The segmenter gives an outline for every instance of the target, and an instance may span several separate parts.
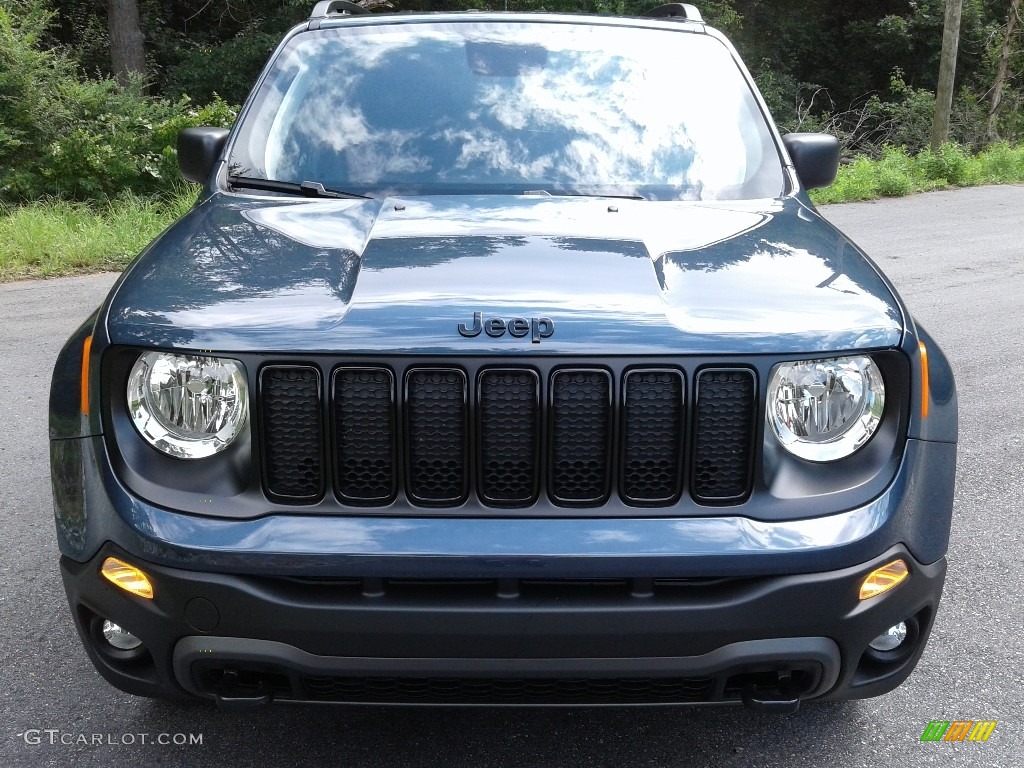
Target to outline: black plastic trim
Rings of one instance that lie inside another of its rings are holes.
[[[795,637],[739,641],[696,656],[604,658],[389,658],[328,656],[311,654],[284,642],[234,637],[189,636],[175,643],[173,658],[176,681],[194,695],[210,699],[213,692],[204,683],[205,671],[225,669],[259,670],[268,677],[290,681],[290,690],[274,698],[308,702],[317,701],[300,682],[304,676],[336,676],[347,678],[426,680],[441,678],[484,681],[496,677],[512,681],[581,679],[608,680],[647,678],[672,680],[684,677],[711,678],[706,692],[700,699],[595,702],[599,705],[740,702],[742,693],[729,683],[740,676],[796,667],[807,671],[808,683],[800,695],[808,699],[822,694],[834,685],[842,668],[839,648],[833,640],[823,637]],[[462,701],[374,701],[374,703],[461,705]],[[336,703],[361,703],[362,699],[331,699]],[[492,706],[504,703],[499,697],[492,701],[474,702]],[[594,701],[581,700],[564,704],[595,705]]]
[[[628,504],[643,507],[666,507],[675,503],[682,497],[684,482],[684,468],[689,458],[687,435],[691,433],[689,407],[689,399],[687,395],[687,381],[685,372],[675,367],[638,366],[626,369],[621,376],[620,408],[621,420],[618,469],[619,493],[622,500]],[[629,380],[631,376],[645,373],[662,373],[678,377],[681,392],[678,455],[676,460],[675,477],[676,492],[668,496],[659,498],[644,498],[629,495],[625,490],[625,464],[628,434],[628,402]]]
[[[256,401],[258,406],[250,411],[252,417],[259,426],[257,433],[260,437],[261,475],[265,492],[268,498],[295,504],[308,504],[317,502],[324,497],[327,476],[331,472],[327,462],[325,441],[323,375],[319,367],[312,365],[271,363],[260,367]],[[268,485],[268,451],[266,429],[264,422],[264,377],[271,370],[311,370],[316,378],[318,407],[317,412],[319,484],[316,493],[304,495],[292,495],[274,492]]]
[[[757,453],[758,438],[760,434],[758,414],[762,400],[757,372],[748,367],[732,367],[708,366],[700,368],[694,378],[694,389],[692,397],[689,462],[689,486],[691,495],[698,503],[712,506],[737,504],[749,498],[753,490],[754,459]],[[737,494],[716,496],[704,495],[697,492],[698,432],[698,422],[701,399],[701,378],[714,373],[735,373],[749,376],[752,384],[752,399],[750,415],[751,422],[750,437],[747,442],[746,477],[744,484],[745,490]]]
[[[616,400],[616,383],[609,370],[603,367],[563,366],[553,370],[548,379],[547,407],[548,411],[547,489],[549,497],[554,504],[567,507],[589,507],[604,504],[611,496],[612,476],[611,467],[614,447],[616,443],[614,431],[615,421],[614,404]],[[604,447],[603,488],[600,494],[587,498],[576,498],[560,497],[553,488],[552,478],[555,473],[554,434],[557,429],[555,407],[556,380],[562,376],[576,373],[598,375],[605,377],[608,388],[608,395],[605,407],[607,412],[606,421],[607,436]]]
[[[399,483],[399,467],[401,463],[398,438],[400,433],[398,424],[396,382],[394,370],[387,366],[378,366],[356,365],[351,366],[339,365],[332,370],[329,398],[329,421],[331,425],[328,443],[330,447],[331,466],[336,496],[341,503],[366,507],[385,506],[393,501],[397,496]],[[339,416],[337,390],[339,374],[358,371],[384,373],[389,377],[390,383],[391,453],[391,490],[389,494],[377,497],[357,497],[345,495],[341,489],[342,481],[339,475],[340,448],[337,443],[339,428],[338,422]]]
[[[495,367],[485,366],[478,371],[475,381],[475,426],[477,471],[473,473],[477,479],[477,493],[481,500],[489,506],[509,508],[525,507],[535,503],[539,495],[541,483],[541,437],[544,433],[544,418],[541,395],[542,390],[540,377],[535,369],[524,367]],[[483,431],[484,427],[482,387],[486,376],[501,373],[512,373],[532,376],[534,384],[535,435],[533,445],[533,487],[529,497],[516,499],[495,497],[486,493],[484,486],[484,447]]]
[[[468,411],[468,380],[466,372],[461,367],[413,364],[406,369],[403,382],[402,421],[400,432],[404,446],[403,454],[405,471],[405,492],[412,503],[425,507],[440,507],[459,506],[468,499],[471,472],[470,459],[473,453],[470,443],[472,435],[471,422]],[[417,495],[413,490],[412,445],[413,440],[410,415],[410,380],[415,374],[432,373],[452,373],[461,379],[462,397],[463,430],[466,438],[463,442],[464,447],[462,452],[463,472],[459,494],[447,497],[425,498]]]

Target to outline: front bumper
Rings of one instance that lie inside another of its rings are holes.
[[[917,663],[932,625],[945,573],[945,560],[921,565],[901,545],[857,566],[819,573],[751,578],[701,579],[323,579],[202,573],[148,563],[109,545],[84,564],[62,557],[62,574],[76,623],[93,662],[108,681],[127,692],[158,697],[199,696],[238,706],[273,700],[437,704],[637,704],[745,702],[767,708],[784,708],[801,699],[867,697],[887,692],[903,681]],[[117,556],[144,570],[153,582],[155,598],[147,601],[119,590],[100,576],[99,566],[107,556]],[[900,556],[910,565],[911,577],[897,588],[864,602],[858,599],[859,585],[868,572]],[[905,649],[884,659],[872,658],[868,643],[898,621],[907,621],[912,630]],[[106,617],[142,639],[144,649],[131,655],[111,651],[98,628]]]
[[[310,701],[521,704],[778,702],[880,695],[908,677],[924,648],[942,592],[956,445],[908,439],[896,478],[880,496],[863,506],[823,517],[773,522],[733,514],[693,518],[565,519],[344,517],[294,514],[235,520],[186,515],[147,504],[118,482],[98,437],[52,441],[57,526],[65,585],[78,629],[96,667],[112,684],[135,694],[162,697],[200,696],[234,704],[279,700]],[[142,568],[153,578],[157,596],[151,602],[128,595],[99,576],[99,565],[111,554]],[[866,574],[898,556],[911,566],[912,578],[891,592],[861,603],[856,592]],[[901,620],[913,626],[904,653],[879,660],[865,651],[871,640]],[[141,638],[145,649],[141,654],[111,654],[99,629],[107,618]]]

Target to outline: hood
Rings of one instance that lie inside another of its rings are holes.
[[[651,202],[602,198],[490,197],[460,196],[365,200],[288,200],[218,195],[194,209],[142,254],[114,289],[107,308],[108,332],[113,343],[218,351],[431,354],[744,354],[762,352],[792,354],[885,347],[899,344],[903,326],[901,306],[871,263],[837,231],[794,199],[748,203]],[[531,333],[496,335],[497,329],[529,327]]]

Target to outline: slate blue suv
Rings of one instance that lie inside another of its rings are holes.
[[[817,213],[805,190],[832,182],[838,165],[838,142],[820,134],[779,135],[737,53],[690,5],[662,6],[643,18],[498,13],[370,15],[349,2],[331,0],[286,35],[231,129],[188,128],[178,140],[182,174],[204,186],[196,206],[141,253],[61,352],[52,381],[50,426],[54,503],[64,583],[84,648],[107,681],[133,694],[167,698],[202,697],[236,709],[275,701],[530,705],[741,702],[760,711],[793,711],[802,700],[875,696],[900,685],[922,654],[939,603],[950,527],[956,448],[956,395],[949,364],[873,262]]]

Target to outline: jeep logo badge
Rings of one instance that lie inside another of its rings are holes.
[[[520,317],[512,318],[507,320],[495,316],[484,321],[482,312],[474,312],[472,325],[468,326],[464,323],[459,323],[457,327],[458,331],[461,336],[470,338],[478,336],[482,331],[492,338],[502,337],[506,332],[513,337],[521,338],[530,335],[533,343],[539,343],[543,339],[551,337],[554,332],[554,322],[548,317],[533,317],[528,320]]]

